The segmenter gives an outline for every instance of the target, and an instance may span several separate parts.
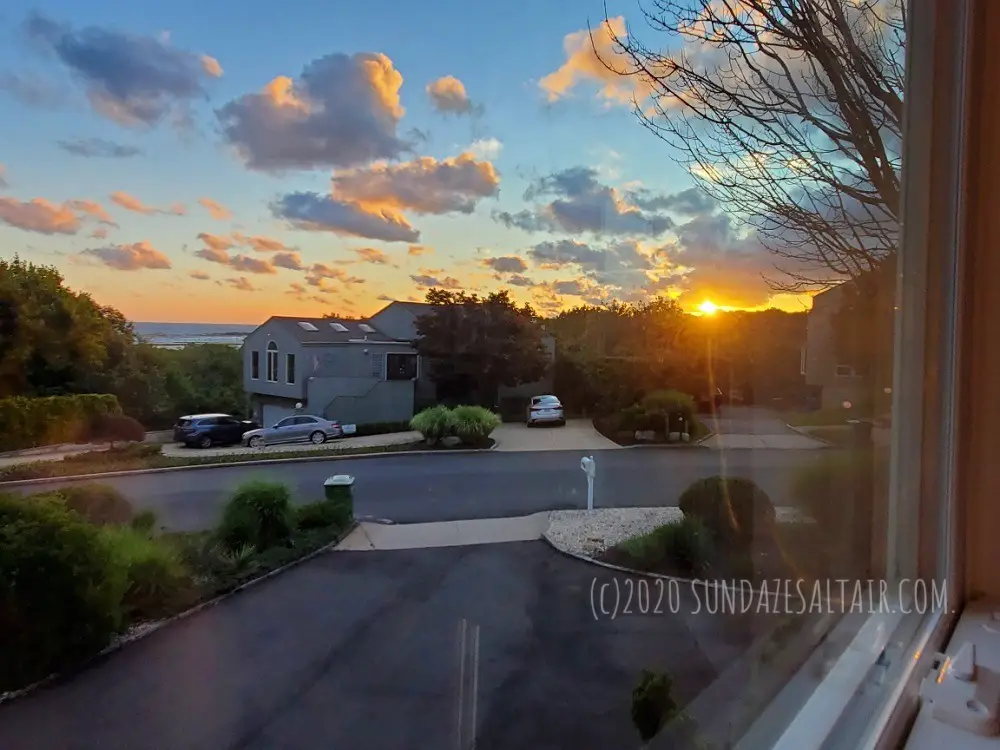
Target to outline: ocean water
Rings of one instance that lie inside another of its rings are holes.
[[[139,336],[155,346],[163,348],[180,348],[189,344],[224,344],[237,347],[241,345],[245,336],[257,327],[253,325],[230,324],[182,323],[134,322],[134,328]]]

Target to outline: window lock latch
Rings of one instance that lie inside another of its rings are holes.
[[[934,718],[947,724],[980,736],[1000,736],[1000,673],[977,663],[975,644],[966,642],[953,655],[937,654],[931,671],[924,679],[920,688],[920,697],[931,705]]]

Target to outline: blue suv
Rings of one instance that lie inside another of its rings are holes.
[[[258,427],[257,423],[238,419],[228,414],[214,413],[191,415],[180,417],[174,427],[173,434],[174,440],[189,447],[209,448],[215,446],[233,445],[241,443],[243,434]]]

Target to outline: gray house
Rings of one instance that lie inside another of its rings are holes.
[[[250,397],[253,418],[265,426],[297,412],[314,414],[350,424],[407,421],[416,410],[436,401],[436,387],[428,377],[412,343],[417,338],[416,320],[433,306],[424,303],[392,302],[369,319],[361,321],[273,316],[249,334],[243,342],[244,387]],[[551,373],[539,383],[501,389],[500,398],[536,395],[551,391]],[[549,337],[546,344],[554,354],[554,341]]]
[[[808,314],[806,344],[802,352],[802,371],[807,384],[820,389],[820,407],[824,409],[838,409],[844,401],[856,401],[864,394],[864,382],[851,365],[837,362],[833,317],[844,302],[845,284],[838,284],[814,296],[812,307]]]

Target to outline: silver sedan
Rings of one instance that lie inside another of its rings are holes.
[[[272,426],[249,431],[243,434],[242,441],[244,445],[254,448],[270,445],[301,442],[309,442],[318,445],[330,439],[342,437],[344,433],[339,421],[308,415],[297,415],[280,420]]]

